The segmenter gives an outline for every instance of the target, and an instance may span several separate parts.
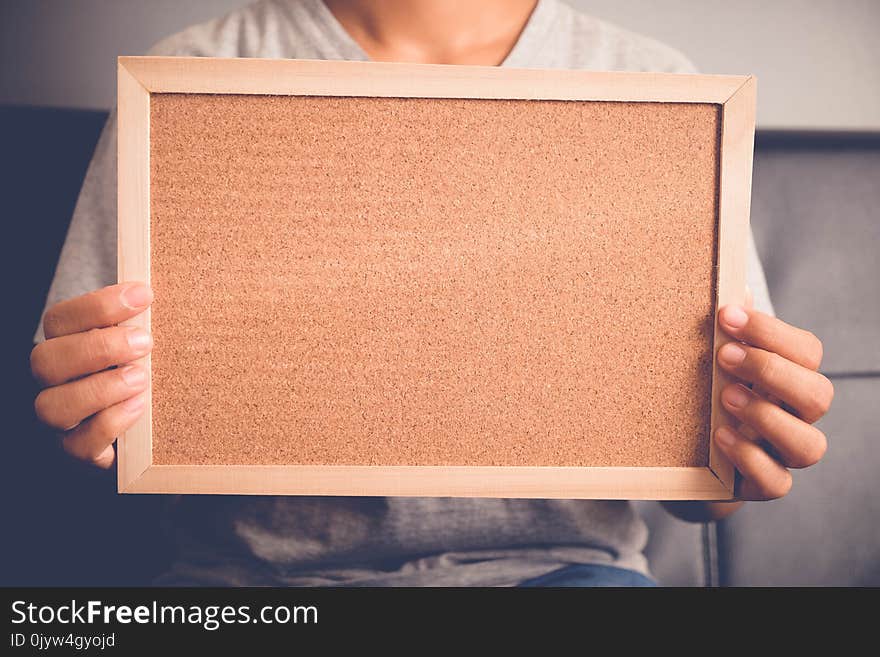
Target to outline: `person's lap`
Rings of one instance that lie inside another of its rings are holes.
[[[541,576],[523,581],[517,586],[524,587],[656,587],[658,583],[643,574],[635,571],[601,564],[573,564]]]

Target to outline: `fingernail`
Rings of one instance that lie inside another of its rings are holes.
[[[140,387],[146,382],[146,372],[143,368],[131,365],[125,367],[120,370],[120,374],[124,381],[128,386],[133,388]]]
[[[716,431],[716,440],[722,447],[730,447],[736,442],[736,438],[732,431],[728,428],[723,426]]]
[[[735,305],[730,305],[725,308],[722,314],[722,318],[725,324],[734,329],[742,329],[747,323],[749,318],[747,313],[742,307]]]
[[[740,385],[734,385],[725,389],[722,396],[725,403],[735,408],[744,408],[749,402],[749,393]]]
[[[151,343],[151,337],[147,332],[140,328],[136,327],[132,327],[128,329],[127,340],[130,347],[135,353],[145,353],[149,350]]]
[[[145,398],[145,394],[141,393],[129,399],[122,403],[123,409],[128,412],[135,412],[139,410],[144,406]]]
[[[740,365],[746,357],[746,352],[741,346],[736,343],[728,343],[719,350],[719,358],[724,364],[732,367]]]
[[[121,298],[122,304],[131,309],[138,309],[146,307],[152,300],[152,292],[148,287],[142,284],[135,284],[122,291]]]

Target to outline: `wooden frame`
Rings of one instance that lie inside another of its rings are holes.
[[[118,59],[118,151],[119,280],[150,280],[150,99],[152,93],[189,93],[529,99],[704,103],[722,106],[716,307],[745,301],[745,271],[754,135],[756,83],[754,77],[512,69],[482,67],[284,60],[122,57]],[[529,497],[627,499],[733,499],[735,469],[710,442],[709,467],[474,467],[406,466],[183,466],[152,464],[150,402],[145,413],[118,441],[118,490],[127,493],[174,493]],[[711,431],[728,419],[719,402],[720,391],[730,379],[713,365]],[[150,329],[149,310],[127,323]],[[716,325],[713,351],[729,340]]]

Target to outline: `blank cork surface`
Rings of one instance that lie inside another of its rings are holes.
[[[152,379],[154,464],[298,464],[596,466],[706,466],[708,461],[720,109],[710,104],[153,94],[151,101],[151,275],[154,289]]]

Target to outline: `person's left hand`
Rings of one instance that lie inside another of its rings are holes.
[[[803,468],[816,464],[826,452],[826,436],[812,424],[828,412],[834,393],[832,383],[818,371],[823,351],[821,342],[812,333],[792,326],[774,317],[749,308],[730,305],[719,310],[720,327],[736,340],[718,350],[718,362],[721,368],[751,387],[738,383],[730,384],[723,389],[721,397],[724,408],[741,422],[737,427],[725,425],[717,429],[713,440],[741,474],[737,481],[736,496],[742,500],[767,500],[787,495],[793,482],[788,468]]]

